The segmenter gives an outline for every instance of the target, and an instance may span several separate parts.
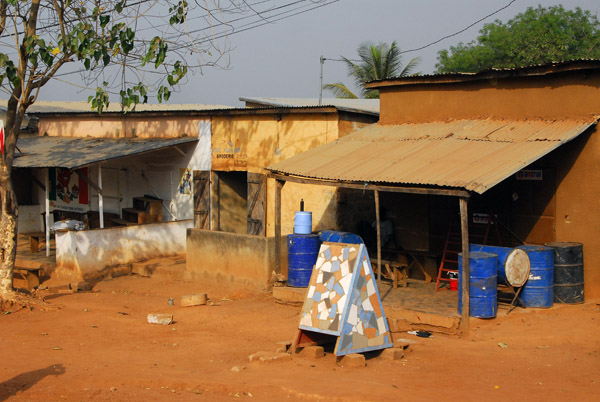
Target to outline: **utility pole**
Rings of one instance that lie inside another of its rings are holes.
[[[320,83],[319,96],[319,100],[318,105],[321,106],[322,106],[322,102],[323,82],[323,71],[324,61],[326,60],[321,54],[320,59]]]

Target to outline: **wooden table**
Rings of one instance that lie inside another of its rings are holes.
[[[402,262],[403,256],[405,260],[409,260],[405,263],[406,265],[406,271],[407,277],[410,276],[410,270],[414,268],[418,268],[423,274],[425,278],[426,283],[432,283],[432,277],[425,269],[424,262],[427,257],[435,257],[435,255],[427,251],[419,250],[397,249],[386,248],[382,249],[382,253],[390,253],[394,254],[399,257],[394,259]]]

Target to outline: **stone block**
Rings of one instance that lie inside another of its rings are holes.
[[[136,262],[132,263],[132,273],[135,274],[146,277],[149,277],[151,273],[148,268],[148,266],[146,262]]]
[[[339,359],[337,365],[347,368],[358,368],[365,367],[366,363],[364,355],[360,354],[348,354]]]
[[[383,350],[380,356],[380,358],[381,358],[385,360],[400,360],[404,358],[404,350],[401,348],[388,348],[384,350]]]
[[[154,324],[167,325],[171,324],[173,321],[173,315],[171,314],[148,314],[147,319],[148,323]]]
[[[321,358],[325,356],[324,348],[321,346],[307,346],[302,349],[299,354],[303,357],[314,359]]]
[[[287,353],[282,353],[263,351],[259,351],[249,356],[249,362],[258,362],[262,364],[269,364],[274,362],[289,361],[291,360],[291,356]]]
[[[277,342],[276,345],[275,351],[278,353],[287,353],[292,343],[291,341],[280,341],[282,342]]]
[[[417,343],[415,342],[410,340],[404,339],[400,338],[402,339],[395,339],[393,343],[393,347],[396,348],[402,349],[405,353],[408,353],[412,351],[412,344]]]
[[[205,293],[198,293],[200,294],[195,294],[183,296],[181,298],[181,306],[190,306],[205,305],[207,302],[207,294]]]

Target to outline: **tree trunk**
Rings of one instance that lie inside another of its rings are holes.
[[[0,164],[0,201],[1,209],[0,232],[0,299],[9,299],[14,296],[13,281],[13,272],[16,255],[17,246],[17,226],[18,208],[16,200],[16,196],[12,184],[9,171],[3,160]]]

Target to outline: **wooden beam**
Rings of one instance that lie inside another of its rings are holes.
[[[285,182],[276,179],[275,184],[276,185],[275,192],[274,215],[275,221],[275,234],[274,232],[275,240],[275,272],[279,274],[281,273],[281,252],[280,248],[281,238],[281,193],[283,186]]]
[[[377,244],[377,257],[379,270],[378,271],[377,284],[379,288],[381,285],[382,268],[381,259],[381,236],[380,213],[379,192],[376,188],[374,191],[375,206],[376,216],[376,222]]]
[[[393,192],[413,194],[432,195],[439,195],[461,197],[469,197],[470,193],[465,190],[412,187],[394,186],[377,185],[366,183],[347,182],[332,180],[327,180],[304,178],[295,176],[291,176],[274,173],[268,173],[268,177],[278,180],[287,181],[305,184],[322,185],[362,190],[377,190],[383,192]]]
[[[470,275],[469,252],[469,240],[468,219],[467,198],[461,197],[459,201],[460,206],[461,224],[462,254],[462,276],[461,287],[462,299],[461,330],[462,336],[467,336],[469,332],[470,321],[469,300],[470,294],[469,289]]]

